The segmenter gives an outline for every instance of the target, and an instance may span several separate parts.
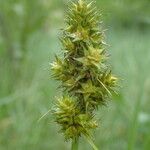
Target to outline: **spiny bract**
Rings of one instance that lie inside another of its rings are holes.
[[[97,127],[97,123],[94,119],[94,112],[100,105],[104,105],[111,94],[113,92],[116,85],[117,78],[112,75],[110,68],[106,63],[108,56],[105,49],[105,43],[103,40],[103,32],[99,28],[99,24],[100,16],[96,9],[93,2],[89,3],[83,0],[80,0],[76,2],[71,2],[67,15],[66,20],[66,27],[63,31],[63,36],[62,34],[61,40],[63,48],[63,58],[56,56],[55,62],[52,65],[53,76],[57,80],[61,81],[61,86],[60,86],[63,90],[63,97],[59,99],[55,107],[54,113],[55,117],[57,123],[61,125],[61,130],[64,134],[66,139],[72,139],[78,137],[82,135],[86,136],[91,137],[90,130]]]

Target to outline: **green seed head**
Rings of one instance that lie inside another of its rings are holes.
[[[67,13],[66,22],[66,28],[64,28],[63,33],[61,40],[64,54],[62,58],[57,57],[52,66],[53,75],[55,79],[61,81],[61,85],[63,92],[63,97],[58,100],[55,107],[54,114],[56,122],[61,126],[61,130],[64,134],[66,139],[72,139],[83,135],[86,136],[91,137],[91,129],[96,128],[97,126],[97,122],[95,119],[95,110],[100,106],[105,104],[116,86],[117,78],[111,74],[111,69],[107,66],[107,61],[108,57],[105,45],[103,41],[103,32],[99,28],[100,15],[97,11],[93,2],[89,3],[83,0],[79,0],[79,1],[71,3]]]

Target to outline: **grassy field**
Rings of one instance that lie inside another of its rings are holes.
[[[149,49],[150,43],[148,42],[150,37],[149,32],[130,29],[120,30],[122,29],[112,28],[107,33],[107,40],[110,45],[109,49],[109,53],[111,53],[111,60],[114,71],[122,79],[121,83],[122,87],[119,92],[120,94],[114,97],[112,101],[108,104],[108,108],[102,107],[98,116],[100,119],[100,128],[96,132],[96,142],[98,146],[105,150],[114,149],[114,150],[119,149],[123,150],[128,149],[147,150],[149,149],[150,137],[149,133],[150,129],[149,111],[149,98],[150,86],[149,67],[150,53]],[[0,142],[1,150],[12,149],[10,150],[16,149],[27,150],[34,149],[38,150],[43,149],[69,149],[69,145],[63,142],[63,138],[58,134],[56,126],[53,122],[50,114],[38,123],[37,122],[40,116],[49,110],[52,105],[57,91],[55,82],[50,79],[49,63],[53,60],[54,52],[57,52],[60,48],[58,45],[57,32],[54,32],[54,34],[50,36],[45,34],[41,40],[40,38],[42,33],[38,33],[32,36],[29,42],[31,51],[29,51],[26,61],[23,67],[23,76],[20,85],[16,87],[14,92],[0,99],[1,122],[0,127]],[[87,147],[82,143],[82,149],[88,149],[89,145],[87,143]]]
[[[60,34],[59,28],[61,28],[63,23],[62,6],[55,5],[62,8],[52,12],[51,17],[50,28],[48,29],[37,30],[31,33],[26,42],[26,47],[27,51],[24,58],[21,62],[19,71],[12,69],[14,64],[11,63],[9,58],[4,54],[3,49],[5,49],[2,43],[4,42],[0,35],[0,107],[0,150],[54,150],[70,150],[70,143],[65,143],[63,137],[58,132],[59,129],[53,121],[51,114],[46,115],[39,123],[38,119],[52,107],[55,100],[55,95],[59,95],[57,88],[58,83],[55,82],[50,76],[50,67],[49,63],[53,61],[54,55],[55,53],[60,54],[61,46],[58,38]],[[118,92],[119,94],[113,96],[113,100],[109,102],[107,107],[101,107],[96,117],[100,120],[100,125],[99,129],[95,131],[95,144],[102,150],[150,150],[150,93],[150,40],[150,27],[143,28],[135,25],[128,27],[123,27],[120,23],[117,27],[116,23],[112,25],[108,22],[108,31],[106,31],[106,40],[109,45],[108,47],[108,51],[111,55],[110,60],[114,72],[121,79],[120,82],[121,87]],[[90,150],[91,148],[84,139],[80,144],[80,150]],[[53,17],[57,16],[56,19]]]

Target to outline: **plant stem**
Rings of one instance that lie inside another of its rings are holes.
[[[144,89],[144,85],[142,81],[143,80],[134,80],[140,85],[139,88],[137,90],[137,94],[136,98],[137,100],[135,104],[133,115],[132,121],[131,123],[131,127],[129,131],[128,147],[128,150],[133,150],[135,147],[136,142],[138,134],[139,123],[139,119],[138,118],[141,111],[141,108],[142,102],[144,99],[145,94],[143,90]]]
[[[73,140],[72,138],[72,146],[71,150],[78,150],[78,138],[74,138]]]
[[[132,125],[130,130],[129,139],[128,146],[128,150],[130,150],[134,149],[134,147],[136,139],[138,126],[138,116],[140,112],[141,106],[141,101],[142,97],[139,97],[139,98],[136,103],[134,112],[133,116],[133,120]]]

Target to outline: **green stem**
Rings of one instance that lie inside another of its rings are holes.
[[[134,111],[132,121],[131,127],[129,131],[129,137],[128,146],[128,150],[133,150],[135,145],[136,139],[138,132],[138,124],[139,126],[138,117],[141,110],[141,101],[143,100],[143,96],[145,95],[141,94],[144,92],[139,92],[142,91],[143,87],[141,83],[140,86],[141,84],[141,90],[140,88],[138,93],[140,95],[137,95],[138,98],[136,102]]]
[[[71,150],[78,150],[78,138],[74,138],[73,140],[72,138],[72,146]]]

